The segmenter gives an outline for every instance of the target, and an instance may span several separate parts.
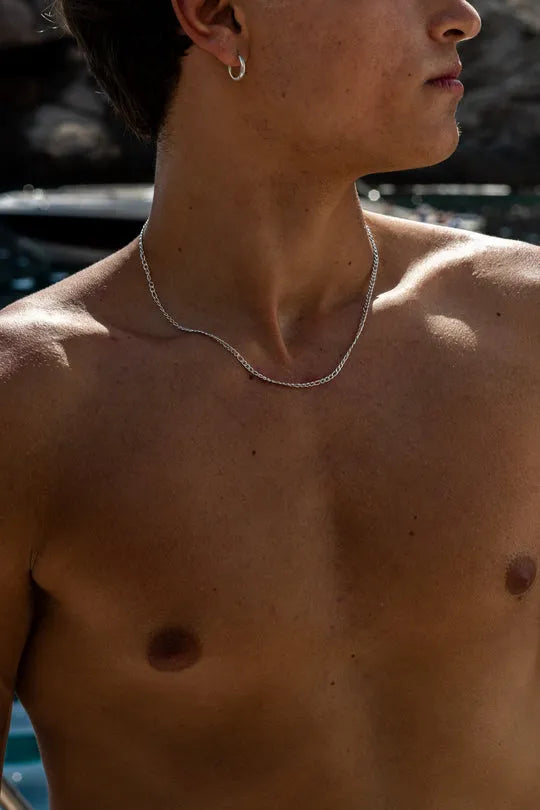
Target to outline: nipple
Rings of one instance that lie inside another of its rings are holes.
[[[151,666],[160,671],[178,671],[194,665],[199,659],[201,655],[201,646],[199,640],[190,632],[179,626],[168,626],[151,635],[146,653]]]
[[[506,570],[506,587],[509,592],[514,595],[521,594],[529,589],[535,580],[537,567],[536,563],[532,557],[524,553],[513,558]]]

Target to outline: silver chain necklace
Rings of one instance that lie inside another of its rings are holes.
[[[363,329],[369,308],[376,280],[379,261],[378,251],[371,231],[366,222],[365,225],[372,248],[373,254],[373,263],[368,291],[365,301],[359,326],[355,337],[351,345],[333,372],[323,378],[302,383],[293,383],[271,379],[253,368],[237,350],[225,341],[218,337],[206,331],[184,327],[176,322],[164,309],[157,295],[150,273],[143,246],[143,239],[148,223],[148,219],[144,225],[139,236],[139,249],[141,261],[146,274],[151,294],[157,305],[165,316],[174,326],[183,331],[205,335],[215,340],[231,353],[251,374],[266,382],[289,387],[302,388],[312,387],[326,383],[333,379],[339,374],[356,343]]]

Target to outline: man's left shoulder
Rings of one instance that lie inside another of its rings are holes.
[[[438,286],[450,300],[457,296],[463,309],[469,312],[474,321],[476,316],[489,315],[488,321],[495,317],[501,328],[505,323],[514,331],[526,334],[529,339],[535,334],[540,342],[540,247],[524,241],[507,239],[456,229],[454,233],[445,228],[445,238],[435,251],[435,277]]]
[[[527,242],[480,235],[479,238],[473,238],[470,243],[471,252],[469,266],[470,280],[480,293],[485,296],[486,304],[498,304],[499,317],[505,317],[508,322],[529,341],[540,343],[540,247]]]
[[[540,247],[524,241],[507,239],[481,234],[474,234],[469,241],[470,259],[470,267],[474,278],[496,286],[511,296],[521,297],[540,292]]]

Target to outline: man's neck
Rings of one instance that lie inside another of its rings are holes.
[[[204,165],[182,164],[177,155],[168,154],[158,161],[152,210],[144,241],[144,247],[153,280],[162,297],[174,310],[174,319],[209,324],[217,328],[233,319],[270,348],[283,350],[298,321],[316,320],[337,311],[366,291],[373,261],[372,249],[365,229],[363,215],[353,182],[332,185],[308,174],[265,177],[259,169],[259,177],[247,166],[241,174],[211,172],[209,161]]]

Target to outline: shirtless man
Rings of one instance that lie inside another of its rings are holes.
[[[135,240],[110,257],[5,308],[0,315],[2,382],[0,468],[0,708],[5,733],[14,689],[33,720],[47,773],[52,810],[537,810],[540,805],[540,518],[540,249],[530,244],[362,212],[353,182],[365,174],[436,164],[452,154],[460,139],[455,117],[461,94],[425,82],[453,70],[457,44],[480,33],[480,16],[466,0],[173,0],[170,18],[155,3],[127,5],[97,0],[64,0],[69,21],[129,125],[148,135],[158,120],[157,72],[169,63],[179,23],[194,43],[183,60],[157,151],[155,196],[143,247],[163,309],[183,327],[208,331],[233,346],[258,372],[282,383],[321,380],[335,369],[357,332],[372,270],[370,227],[380,257],[374,294],[364,329],[341,372],[324,383],[305,388],[270,383],[249,372],[219,341],[179,330],[155,304]]]

